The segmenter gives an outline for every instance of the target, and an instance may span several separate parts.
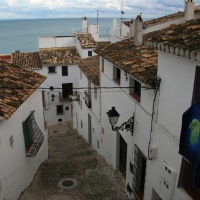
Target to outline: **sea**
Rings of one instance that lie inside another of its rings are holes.
[[[9,54],[13,51],[18,50],[22,52],[29,52],[38,51],[38,37],[43,36],[67,36],[72,35],[76,32],[81,31],[82,25],[82,18],[59,18],[53,19],[47,18],[49,19],[22,19],[4,20],[0,20],[0,54]],[[111,31],[111,27],[113,23],[113,18],[98,18],[98,22],[100,29],[100,35],[103,36],[110,35]],[[88,18],[88,24],[97,24],[97,18]],[[121,19],[117,19],[118,25],[119,25]]]

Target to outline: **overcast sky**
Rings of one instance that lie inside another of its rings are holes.
[[[99,12],[99,17],[120,17],[121,4],[121,0],[0,0],[0,19],[15,19],[38,18],[67,18],[87,16],[88,17],[96,17],[97,9]],[[141,11],[144,18],[153,18],[158,17],[176,12],[183,10],[184,0],[122,0],[122,8],[125,14],[122,16],[125,18],[135,18]],[[196,5],[200,5],[200,0],[196,0]]]

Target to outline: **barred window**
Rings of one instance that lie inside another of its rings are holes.
[[[146,157],[144,155],[137,146],[136,144],[134,147],[134,160],[133,177],[133,190],[135,195],[137,195],[138,199],[142,200],[144,195],[145,176],[146,172]]]
[[[23,127],[23,131],[25,144],[26,156],[29,157],[34,157],[38,152],[44,140],[44,136],[37,124],[35,119],[34,114],[35,110],[34,112],[33,110],[26,120],[22,123]]]

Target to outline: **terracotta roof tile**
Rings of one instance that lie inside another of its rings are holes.
[[[116,43],[111,44],[102,48],[99,48],[95,50],[96,53],[104,58],[113,64],[117,67],[125,71],[138,80],[147,85],[153,86],[154,81],[157,71],[157,58],[158,60],[157,50],[151,49],[147,47],[144,45],[138,47],[134,46],[134,42],[132,38],[131,39],[127,39]]]
[[[42,83],[42,82],[47,78],[43,76],[30,70],[27,70],[13,64],[0,60],[0,116],[6,119],[8,119],[20,106]]]
[[[147,46],[158,49],[165,52],[171,53],[191,59],[200,61],[200,19],[195,19],[197,20],[191,20],[173,27],[169,27],[161,30],[149,33],[144,36],[144,40]]]
[[[77,64],[79,63],[81,58],[80,57],[76,49],[75,48],[71,49],[67,48],[54,48],[50,49],[40,49],[40,56],[42,61],[42,65],[44,66],[55,65],[60,65]]]
[[[148,27],[157,25],[163,23],[177,19],[184,17],[185,13],[183,10],[183,12],[181,11],[179,12],[178,12],[164,16],[161,17],[148,20],[143,22],[144,27],[148,28]],[[200,6],[196,6],[195,9],[195,14],[200,14]],[[131,26],[129,25],[133,22],[131,21],[123,21],[122,23],[129,27]]]
[[[9,54],[1,54],[0,56],[0,60],[5,60],[3,61],[11,62],[11,55]]]
[[[82,60],[79,64],[79,68],[82,70],[89,80],[91,80],[94,85],[99,85],[99,56],[93,56]]]
[[[31,70],[37,69],[41,69],[42,67],[42,65],[40,57],[39,52],[31,52],[25,53],[17,51],[16,52],[12,52],[12,63],[17,65],[26,69],[33,69]]]
[[[80,34],[76,34],[76,37],[80,44],[82,48],[94,48],[98,46],[98,42],[95,41],[91,34],[87,33],[86,34],[84,33],[78,33]]]

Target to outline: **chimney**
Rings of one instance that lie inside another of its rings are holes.
[[[113,25],[111,29],[111,35],[113,36],[117,35],[117,20],[115,18],[113,21]]]
[[[143,44],[143,21],[141,15],[141,14],[137,16],[134,22],[134,44],[135,46],[139,46]]]
[[[194,12],[195,4],[194,0],[185,0],[185,19],[186,21],[194,19]]]
[[[131,19],[130,26],[130,32],[129,36],[130,38],[134,36],[134,19]]]
[[[88,31],[88,27],[87,18],[85,15],[82,19],[82,32],[87,33]]]

